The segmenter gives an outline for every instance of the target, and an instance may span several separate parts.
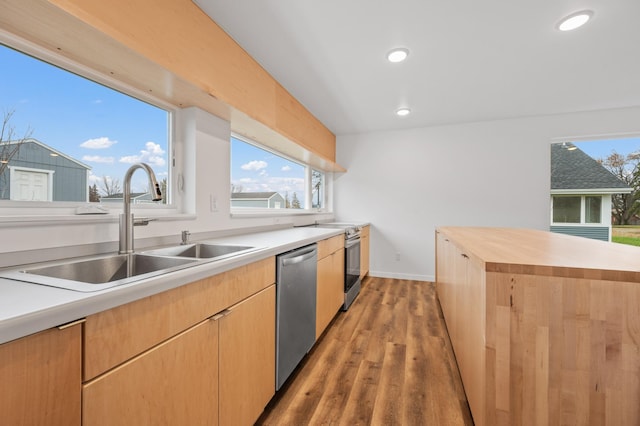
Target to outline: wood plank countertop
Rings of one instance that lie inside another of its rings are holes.
[[[500,272],[614,281],[635,282],[640,283],[640,247],[601,241],[538,230],[517,228],[475,227],[439,227],[436,231],[441,232],[457,245],[464,248],[465,253],[484,263],[486,272]]]

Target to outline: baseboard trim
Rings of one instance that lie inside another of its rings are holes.
[[[377,271],[370,271],[369,275],[373,277],[384,278],[388,278],[408,280],[423,281],[430,282],[435,281],[435,276],[431,275],[423,275],[400,273],[389,272]]]

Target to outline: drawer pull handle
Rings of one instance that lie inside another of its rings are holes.
[[[60,325],[57,328],[60,330],[64,330],[64,329],[72,327],[72,326],[86,322],[86,318],[80,318],[82,319],[75,320],[71,322]]]

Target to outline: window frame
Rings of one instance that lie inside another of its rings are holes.
[[[179,124],[177,118],[179,108],[174,105],[155,97],[144,91],[95,70],[87,66],[39,46],[4,30],[0,29],[0,43],[10,48],[68,72],[125,95],[163,110],[167,112],[167,180],[168,194],[167,203],[160,205],[140,204],[132,205],[132,210],[145,210],[146,215],[160,216],[164,217],[181,215],[183,208],[183,197],[179,194],[177,180],[182,173],[180,162],[176,160],[176,128]],[[102,221],[111,219],[91,219],[75,213],[77,208],[86,205],[89,201],[30,201],[0,200],[0,226],[4,223],[9,224],[17,222],[32,222],[40,224],[55,223],[62,221],[66,223],[83,222],[90,220]],[[122,205],[117,202],[112,205],[99,204],[108,209],[110,214],[104,216],[110,217],[122,213]]]
[[[328,195],[329,189],[327,185],[327,179],[329,172],[320,169],[300,160],[293,158],[274,149],[264,145],[259,142],[232,131],[229,140],[229,187],[231,187],[232,175],[232,169],[231,165],[232,157],[232,138],[253,146],[264,151],[292,162],[304,167],[305,183],[305,192],[304,197],[307,208],[301,209],[282,208],[282,209],[251,207],[234,207],[230,205],[230,213],[231,217],[252,217],[291,216],[312,215],[325,213],[329,213],[328,202]],[[323,208],[311,208],[312,186],[312,169],[323,173]],[[229,200],[231,200],[231,191],[229,194]]]
[[[552,194],[551,199],[551,224],[555,226],[606,226],[607,224],[603,223],[603,219],[605,216],[603,213],[603,209],[606,204],[603,199],[604,194]],[[558,222],[554,221],[555,203],[556,198],[565,198],[567,197],[580,198],[580,222]],[[600,200],[600,222],[586,222],[586,199],[590,197],[599,198]]]

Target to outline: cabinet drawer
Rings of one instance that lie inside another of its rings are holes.
[[[87,317],[85,325],[84,356],[84,381],[91,379],[196,324],[214,314],[229,307],[267,287],[275,282],[275,259],[272,257],[225,272]]]
[[[345,235],[341,234],[318,242],[318,259],[321,259],[340,249],[344,247],[344,236]]]
[[[156,425],[160,424],[213,425],[217,424],[218,376],[218,324],[211,320],[206,320],[144,353],[102,376],[83,385],[83,425],[91,426],[110,425]]]

